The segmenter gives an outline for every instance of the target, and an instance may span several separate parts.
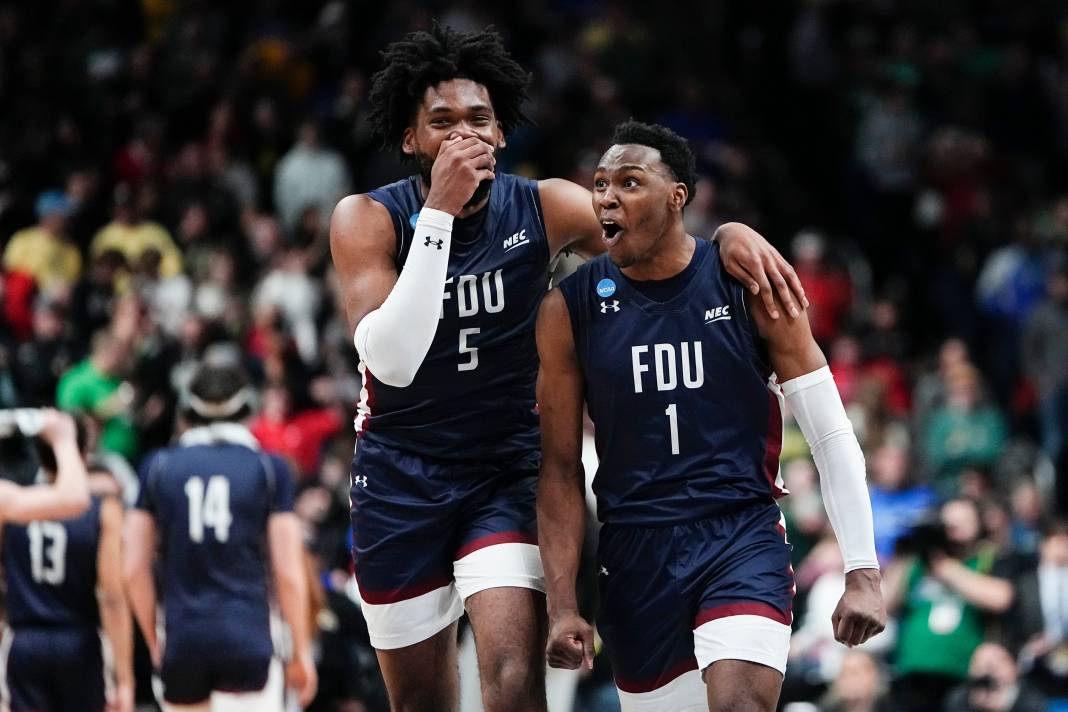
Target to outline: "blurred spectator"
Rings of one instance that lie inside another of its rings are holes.
[[[844,653],[841,668],[821,706],[823,712],[893,712],[894,708],[888,695],[888,683],[886,674],[875,657],[870,653],[860,650],[851,650]]]
[[[138,438],[129,411],[134,399],[133,387],[122,378],[130,366],[130,344],[109,331],[100,331],[93,339],[91,353],[87,358],[64,373],[57,386],[56,405],[63,410],[85,412],[101,424],[100,446],[131,460],[138,452]]]
[[[351,192],[351,179],[347,168],[340,154],[320,144],[319,129],[314,121],[306,120],[299,126],[295,144],[280,160],[275,170],[274,198],[276,210],[284,228],[290,231],[295,230],[301,215],[309,207],[316,208],[322,217],[321,225],[328,225],[334,207],[340,198]]]
[[[71,212],[71,202],[62,191],[51,190],[41,194],[36,201],[37,225],[19,231],[12,236],[3,253],[4,269],[17,270],[33,276],[42,291],[52,291],[56,289],[69,289],[79,280],[82,267],[82,259],[78,248],[68,240],[64,232],[66,221]]]
[[[923,434],[923,442],[927,461],[937,478],[936,482],[941,489],[948,492],[954,490],[959,475],[967,466],[990,466],[995,463],[1005,443],[1008,433],[1006,420],[995,406],[981,404],[981,390],[978,370],[968,365],[958,365],[946,374],[946,403],[932,414]]]
[[[1038,411],[1042,445],[1051,460],[1057,460],[1068,432],[1068,255],[1066,255],[1052,272],[1048,282],[1048,297],[1038,306],[1027,324],[1022,343],[1022,363],[1024,371],[1035,387],[1039,401]]]
[[[986,615],[1002,613],[1012,604],[1013,588],[991,546],[981,539],[981,519],[977,505],[970,500],[956,499],[942,505],[939,521],[913,536],[908,543],[911,555],[897,559],[886,569],[884,586],[889,611],[900,618],[896,655],[895,699],[902,712],[937,710],[949,690],[966,676],[969,657],[985,638]]]
[[[51,406],[54,402],[58,382],[60,377],[73,363],[78,355],[78,348],[66,332],[64,315],[58,305],[44,298],[38,298],[34,307],[32,337],[21,343],[16,350],[13,363],[16,387],[24,405],[38,407]]]
[[[33,328],[32,307],[36,291],[34,279],[31,275],[20,271],[0,271],[0,309],[2,309],[2,319],[0,323],[5,327],[4,333],[11,336],[16,340],[23,340],[30,337]]]
[[[311,408],[293,412],[291,396],[283,386],[271,386],[264,391],[261,413],[250,425],[250,429],[266,450],[282,455],[292,462],[297,472],[305,477],[314,475],[319,463],[322,446],[325,440],[339,431],[342,425],[342,418],[329,408]]]
[[[848,275],[833,265],[826,256],[827,246],[824,236],[814,231],[803,231],[794,238],[793,247],[794,267],[804,287],[810,303],[808,314],[814,338],[825,349],[841,331],[845,325],[852,307],[852,287]]]
[[[1006,643],[1010,650],[1017,651],[1028,680],[1050,697],[1068,698],[1068,591],[1068,522],[1056,519],[1043,529],[1037,565],[1019,575],[1015,583],[1016,593],[1009,619],[1013,624],[1006,627]]]
[[[86,274],[74,289],[71,301],[72,318],[71,323],[76,338],[83,344],[87,343],[92,335],[109,323],[114,306],[116,293],[115,285],[126,268],[126,260],[122,252],[116,249],[109,249],[92,258]]]
[[[928,511],[937,503],[937,496],[929,486],[915,483],[914,475],[907,448],[895,443],[884,443],[868,459],[869,492],[873,515],[876,549],[880,562],[886,564],[892,557],[898,540]]]
[[[137,265],[146,251],[153,249],[159,253],[160,259],[158,272],[161,277],[172,277],[182,271],[182,256],[168,231],[162,226],[147,219],[143,214],[146,201],[150,199],[148,188],[135,192],[129,185],[121,184],[115,189],[113,220],[96,234],[90,246],[91,257],[95,258],[110,250],[118,250],[130,265]]]
[[[307,364],[314,363],[318,357],[318,343],[317,316],[322,300],[322,287],[308,274],[308,263],[303,251],[294,247],[290,247],[283,250],[276,259],[272,268],[255,288],[252,299],[253,308],[257,313],[269,306],[275,308],[284,318],[288,331],[292,335],[301,358]]]
[[[945,705],[945,712],[1045,712],[1048,708],[1044,698],[1020,681],[1016,663],[1008,651],[995,643],[985,643],[976,649],[970,660],[967,681],[951,693]]]

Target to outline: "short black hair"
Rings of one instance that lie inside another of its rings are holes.
[[[506,135],[519,125],[530,121],[522,111],[531,77],[510,55],[504,47],[500,35],[490,27],[478,32],[461,32],[434,22],[430,30],[413,32],[392,43],[381,54],[384,65],[372,78],[369,100],[371,107],[369,118],[373,134],[387,148],[399,148],[405,131],[411,123],[428,87],[453,79],[469,79],[484,86],[488,91],[495,115]]]
[[[221,404],[238,395],[241,391],[250,387],[248,376],[240,366],[225,364],[216,365],[205,363],[198,367],[189,385],[189,395],[207,404]],[[251,415],[252,405],[248,400],[235,411],[219,417],[213,417],[197,412],[192,404],[187,402],[183,410],[184,417],[191,425],[199,425],[219,421],[239,421]]]
[[[617,126],[612,139],[612,145],[631,144],[641,145],[656,149],[660,152],[662,162],[669,168],[677,181],[684,183],[688,191],[686,205],[695,197],[697,175],[695,157],[686,139],[680,136],[670,129],[659,124],[648,124],[630,120]]]

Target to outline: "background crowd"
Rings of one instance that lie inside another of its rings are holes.
[[[508,138],[504,169],[535,177],[562,176],[586,185],[614,124],[631,116],[666,124],[692,141],[702,177],[685,219],[692,234],[707,236],[724,220],[744,221],[759,230],[793,262],[810,296],[813,331],[826,352],[864,450],[893,624],[885,634],[850,652],[833,642],[829,618],[843,585],[839,556],[820,503],[817,476],[797,427],[787,427],[782,467],[792,495],[784,500],[797,571],[796,630],[783,700],[792,710],[1037,710],[1068,697],[1068,525],[1068,400],[1068,6],[1060,0],[759,0],[683,3],[530,0],[520,3],[152,0],[64,0],[54,3],[0,2],[0,407],[52,405],[89,414],[98,426],[97,456],[134,492],[139,457],[170,440],[193,365],[203,359],[241,362],[257,381],[260,408],[250,427],[266,448],[289,457],[300,480],[298,503],[314,567],[321,691],[314,710],[383,710],[384,698],[358,607],[348,595],[347,487],[359,384],[350,334],[342,318],[326,232],[337,199],[406,176],[410,168],[370,141],[365,94],[380,48],[435,18],[463,30],[494,24],[534,79],[527,124]],[[594,673],[580,683],[574,710],[613,710],[610,676],[602,654]]]

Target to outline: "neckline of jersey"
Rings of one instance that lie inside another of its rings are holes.
[[[693,273],[688,281],[679,292],[666,301],[661,302],[648,297],[635,287],[632,280],[625,275],[610,259],[607,260],[611,273],[620,280],[622,288],[626,290],[628,298],[635,303],[644,311],[680,311],[680,302],[683,307],[688,306],[685,299],[707,270],[703,269],[706,262],[716,246],[712,242],[698,236],[692,236],[696,242],[694,254],[690,262],[681,274],[693,268]],[[701,248],[701,242],[708,243],[704,249]]]

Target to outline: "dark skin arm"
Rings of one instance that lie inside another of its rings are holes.
[[[767,343],[771,364],[781,383],[817,370],[827,365],[825,357],[813,338],[806,313],[802,313],[797,319],[772,320],[759,308],[755,297],[750,296],[748,302],[761,336]],[[846,589],[832,617],[836,640],[851,647],[864,642],[884,629],[887,616],[881,589],[881,575],[879,569],[856,569],[846,574]]]
[[[537,339],[540,361],[537,391],[541,422],[542,458],[537,506],[540,551],[545,573],[550,631],[547,646],[547,659],[550,666],[574,669],[582,665],[592,669],[593,653],[593,632],[591,626],[579,615],[575,588],[583,543],[585,518],[584,473],[581,461],[583,389],[583,379],[576,356],[566,303],[558,290],[553,290],[543,300],[537,320]]]
[[[720,244],[723,262],[729,274],[742,282],[752,294],[758,294],[772,319],[780,318],[780,302],[786,313],[795,316],[808,304],[803,288],[794,270],[778,251],[757,232],[742,224],[733,222],[722,225],[712,237]],[[551,255],[555,255],[563,249],[568,249],[590,259],[606,250],[601,238],[602,228],[593,209],[592,196],[589,190],[569,181],[561,179],[549,179],[538,182]]]

